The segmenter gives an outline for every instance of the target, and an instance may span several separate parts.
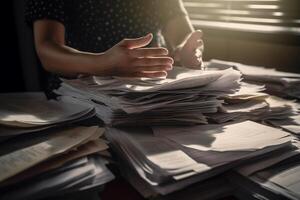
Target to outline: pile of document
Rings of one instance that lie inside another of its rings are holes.
[[[27,199],[37,199],[72,192],[82,191],[101,186],[114,178],[110,171],[106,167],[107,162],[104,158],[107,154],[107,142],[100,137],[104,134],[104,129],[97,126],[81,126],[73,124],[75,123],[87,119],[95,114],[94,109],[89,105],[70,98],[63,98],[58,101],[47,101],[45,97],[40,93],[31,93],[23,94],[6,94],[0,95],[0,138],[2,138],[0,150],[0,199],[20,200]]]
[[[287,147],[277,151],[270,155],[262,157],[254,162],[247,165],[241,166],[236,169],[235,168],[236,174],[232,174],[228,177],[231,181],[235,185],[242,191],[239,196],[243,199],[244,195],[252,196],[254,195],[259,196],[264,199],[300,199],[300,176],[299,172],[300,160],[300,142],[295,140],[291,146]]]
[[[218,113],[210,114],[209,116],[211,120],[217,123],[224,123],[229,121],[244,120],[251,120],[261,122],[271,123],[276,126],[280,126],[284,122],[290,122],[294,120],[299,115],[300,107],[295,101],[287,100],[277,97],[273,96],[263,93],[265,87],[257,85],[249,84],[242,82],[241,87],[239,91],[233,94],[221,97],[224,102],[221,107]],[[291,126],[294,123],[290,123]]]
[[[276,194],[280,194],[280,196],[289,197],[287,198],[296,200],[300,199],[300,159],[298,155],[298,158],[290,159],[266,169],[258,172],[254,174],[249,177],[252,181],[258,184],[262,187]]]
[[[157,79],[131,78],[109,77],[111,78],[95,77],[90,77],[73,80],[64,80],[61,88],[56,92],[61,95],[73,97],[77,99],[91,104],[95,107],[97,115],[108,125],[168,125],[179,124],[184,125],[207,124],[207,119],[206,114],[217,112],[223,102],[218,97],[234,93],[239,88],[241,73],[233,69],[219,70],[210,70],[204,71],[187,69],[180,67],[175,67],[169,74],[167,78]]]
[[[190,126],[186,127],[176,126],[169,127],[135,128],[121,128],[123,129],[111,128],[107,129],[106,136],[122,162],[120,169],[125,171],[124,174],[127,175],[129,180],[137,175],[147,188],[135,184],[136,181],[131,181],[136,188],[146,197],[152,194],[159,194],[166,195],[184,188],[192,184],[206,180],[228,170],[279,150],[283,148],[287,148],[291,146],[294,139],[290,134],[284,131],[250,121],[246,121],[232,124]]]
[[[300,87],[300,74],[281,72],[272,69],[268,69],[261,67],[249,66],[238,63],[217,60],[213,60],[207,63],[207,67],[221,69],[234,68],[240,71],[243,75],[243,80],[248,83],[242,82],[240,90],[236,93],[221,97],[224,103],[218,113],[210,114],[210,118],[217,123],[222,123],[235,120],[252,120],[270,124],[276,127],[282,128],[292,133],[299,135],[300,133],[300,104],[295,101],[297,100],[289,100],[283,99],[277,96],[271,96],[271,94],[297,99],[299,99]],[[277,91],[272,90],[274,84],[282,85],[279,87]]]
[[[297,115],[280,120],[268,120],[268,124],[269,123],[274,126],[277,127],[281,128],[294,134],[298,135],[300,138],[300,112],[298,112],[298,115]]]
[[[76,100],[76,99],[66,97],[62,97],[59,101],[51,100],[48,101],[46,97],[43,93],[13,93],[9,94],[0,94],[0,142],[8,138],[27,133],[30,133],[34,132],[62,126],[78,122],[83,121],[92,117],[95,115],[95,110],[92,106]]]
[[[208,67],[222,69],[230,68],[232,67],[240,71],[243,75],[245,81],[250,83],[261,84],[265,85],[268,93],[278,96],[285,97],[295,98],[300,99],[300,74],[283,72],[272,69],[265,68],[263,67],[251,66],[238,63],[218,60],[212,60],[208,63]]]

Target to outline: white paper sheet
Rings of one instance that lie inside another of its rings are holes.
[[[44,141],[35,145],[7,154],[0,157],[0,171],[2,172],[0,175],[0,182],[27,169],[47,159],[65,152],[83,143],[88,141],[93,135],[97,134],[98,127],[77,127],[75,128],[70,128],[65,130],[59,131],[50,136]]]

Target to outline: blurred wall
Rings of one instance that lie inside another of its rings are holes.
[[[300,39],[295,38],[291,40],[288,39],[288,36],[283,36],[280,40],[277,38],[272,39],[272,35],[266,35],[259,37],[251,37],[246,34],[232,34],[220,31],[213,32],[208,30],[204,30],[205,52],[205,60],[216,59],[220,59],[243,63],[253,65],[264,66],[279,69],[285,71],[290,71],[300,73],[300,44],[299,46]]]

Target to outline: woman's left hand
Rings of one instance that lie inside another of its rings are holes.
[[[180,62],[184,67],[195,69],[203,69],[203,62],[202,57],[204,49],[204,44],[202,39],[203,33],[202,35],[202,31],[198,30],[189,35],[183,43],[175,51],[175,60]]]

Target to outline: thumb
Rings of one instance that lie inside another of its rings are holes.
[[[203,32],[200,30],[198,30],[194,32],[190,35],[189,41],[190,40],[194,42],[199,42],[197,41],[202,40],[203,36]]]
[[[200,31],[196,31],[192,33],[191,33],[185,42],[183,46],[183,49],[187,49],[194,50],[195,48],[196,47],[203,46],[203,42],[202,39],[203,33]]]
[[[132,39],[126,39],[122,40],[119,44],[124,47],[131,49],[139,48],[144,47],[151,43],[152,39],[153,39],[153,35],[150,33],[146,35],[146,36],[138,38]]]

